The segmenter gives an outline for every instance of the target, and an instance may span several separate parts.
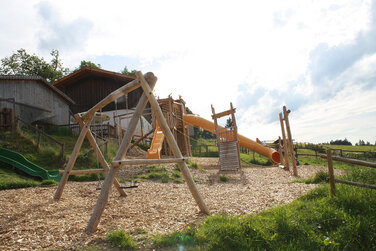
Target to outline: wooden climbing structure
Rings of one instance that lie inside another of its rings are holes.
[[[279,114],[280,123],[283,141],[283,146],[284,154],[283,158],[285,162],[285,167],[288,171],[289,169],[289,165],[290,159],[292,163],[293,173],[294,176],[298,176],[297,167],[297,163],[294,152],[294,148],[293,143],[291,131],[288,115],[289,115],[291,111],[287,110],[286,106],[283,106],[283,112]],[[286,132],[285,129],[285,125],[286,127]]]
[[[235,171],[241,169],[240,156],[239,143],[235,115],[235,111],[236,111],[233,107],[232,103],[230,103],[230,110],[224,111],[219,113],[215,113],[215,110],[213,106],[211,106],[212,110],[212,117],[214,121],[215,130],[217,137],[218,153],[219,151],[220,169],[222,171]],[[227,115],[231,115],[231,120],[232,122],[230,127],[226,128],[219,128],[217,120],[222,117]]]
[[[184,122],[185,106],[185,102],[180,95],[179,98],[174,100],[170,95],[168,98],[162,99],[158,99],[158,102],[168,125],[184,157],[185,156],[192,156],[189,135],[188,130],[188,126],[186,126]],[[171,149],[166,146],[166,141],[164,147],[166,155],[172,155]]]
[[[95,232],[108,200],[113,184],[122,196],[127,196],[115,178],[120,168],[128,167],[132,165],[143,165],[173,163],[177,163],[182,174],[191,193],[202,213],[208,214],[209,210],[203,200],[194,182],[187,165],[187,158],[184,158],[170,129],[163,115],[159,105],[152,92],[157,79],[152,72],[144,75],[140,72],[136,73],[137,78],[113,92],[98,103],[88,111],[80,115],[76,114],[76,118],[82,129],[66,166],[62,177],[54,196],[55,201],[61,198],[63,190],[67,182],[83,142],[86,136],[103,167],[103,171],[107,174],[102,186],[101,191],[89,222],[86,231],[90,233]],[[110,103],[130,92],[141,87],[142,89],[142,94],[137,105],[117,153],[110,166],[107,164],[94,138],[89,129],[95,113]],[[126,159],[126,155],[127,151],[131,145],[131,140],[136,128],[138,122],[148,102],[150,103],[154,115],[165,136],[174,158],[164,159]]]

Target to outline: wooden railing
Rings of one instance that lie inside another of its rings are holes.
[[[335,196],[335,183],[340,183],[355,186],[376,189],[376,185],[365,184],[356,182],[337,179],[334,178],[333,164],[333,160],[352,164],[364,166],[369,167],[376,168],[376,163],[372,162],[368,162],[354,159],[345,158],[337,156],[332,156],[332,149],[327,149],[327,154],[325,155],[320,155],[320,157],[325,158],[328,160],[328,168],[330,187],[331,197]]]

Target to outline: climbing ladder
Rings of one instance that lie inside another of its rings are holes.
[[[240,157],[239,144],[237,130],[236,122],[234,112],[235,114],[235,110],[233,107],[231,102],[230,105],[231,109],[220,113],[216,114],[213,106],[211,106],[212,110],[212,117],[214,121],[215,129],[217,137],[217,142],[219,154],[220,166],[220,171],[232,171],[237,170],[241,168]],[[231,115],[232,125],[228,128],[219,128],[218,126],[217,119],[227,115]]]

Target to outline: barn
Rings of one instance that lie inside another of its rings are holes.
[[[43,78],[39,76],[6,75],[5,75],[0,75],[0,110],[9,109],[15,110],[15,116],[28,123],[41,122],[49,124],[59,125],[68,124],[70,116],[69,106],[74,105],[74,101],[58,89],[52,85]]]
[[[53,85],[63,92],[76,102],[70,106],[71,110],[74,114],[87,111],[112,92],[135,79],[135,77],[105,70],[86,67],[84,67],[55,82]],[[112,103],[103,108],[103,111],[109,111],[117,109],[129,109],[135,107],[143,92],[138,88],[122,98],[118,99],[116,106]]]

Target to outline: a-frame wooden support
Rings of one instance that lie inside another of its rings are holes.
[[[216,114],[213,105],[211,106],[212,112],[212,117],[214,121],[215,129],[216,132],[218,149],[220,162],[220,167],[221,171],[232,171],[241,169],[240,155],[239,144],[235,114],[234,114],[236,110],[233,107],[232,103],[230,103],[230,110],[222,112]],[[230,128],[222,129],[218,127],[217,119],[227,115],[231,115],[232,122],[232,126]]]
[[[154,163],[166,163],[165,161],[173,162],[178,164],[182,174],[192,194],[202,213],[208,214],[209,211],[202,198],[195,184],[187,166],[186,161],[183,157],[170,129],[169,128],[156,99],[155,98],[152,92],[155,83],[157,79],[152,73],[147,73],[144,77],[140,72],[136,72],[137,80],[144,92],[141,97],[131,120],[128,128],[108,173],[102,186],[101,191],[86,230],[87,232],[91,233],[96,230],[108,200],[115,177],[120,167],[137,163],[141,164]],[[149,101],[158,122],[166,137],[166,139],[172,151],[175,158],[171,160],[148,160],[144,159],[140,160],[126,160],[125,158],[128,147],[129,148],[132,136],[134,132],[138,121],[148,101]]]
[[[78,156],[79,150],[81,149],[83,141],[87,137],[98,159],[101,163],[104,169],[104,173],[109,171],[109,167],[104,158],[93,136],[90,131],[90,125],[96,112],[110,103],[121,97],[126,94],[140,87],[140,82],[136,79],[127,84],[111,93],[105,98],[93,107],[82,116],[78,114],[75,117],[79,123],[81,128],[81,131],[75,145],[72,153],[66,165],[64,172],[54,196],[54,200],[60,200],[65,186],[72,171],[74,165]],[[114,184],[121,196],[126,196],[126,194],[120,187],[120,185],[117,180],[113,180]],[[154,86],[156,79],[153,85]]]
[[[283,106],[283,112],[279,114],[280,121],[283,140],[284,154],[284,158],[287,170],[289,170],[289,158],[291,155],[291,159],[293,170],[293,174],[294,176],[298,176],[297,167],[297,162],[295,157],[293,144],[292,137],[289,120],[288,116],[291,111],[287,110],[286,106]],[[285,126],[283,125],[286,125],[286,133],[285,130]],[[287,136],[286,134],[287,131]]]

